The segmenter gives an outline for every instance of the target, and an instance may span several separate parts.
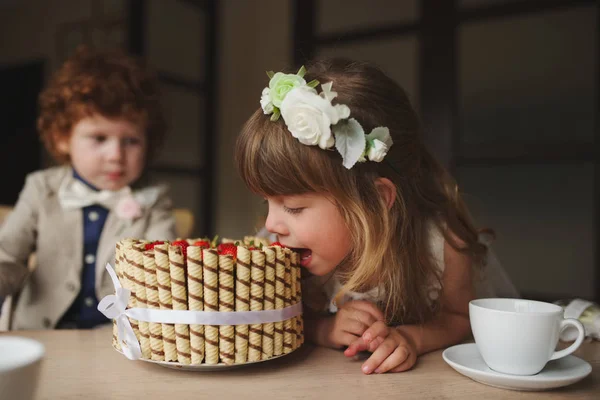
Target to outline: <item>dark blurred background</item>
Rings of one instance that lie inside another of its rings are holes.
[[[525,297],[547,300],[572,297],[600,300],[600,244],[599,33],[599,2],[595,0],[216,0],[0,0],[0,110],[3,126],[0,160],[3,174],[0,204],[13,204],[28,172],[51,165],[35,134],[36,97],[50,75],[78,45],[121,47],[142,58],[160,74],[170,125],[170,139],[151,171],[152,180],[170,182],[176,207],[190,209],[195,215],[195,233],[239,237],[258,228],[265,213],[264,205],[242,186],[233,167],[232,154],[234,139],[246,118],[259,106],[260,92],[267,83],[266,70],[276,70],[320,56],[343,56],[375,62],[406,89],[425,123],[427,144],[455,175],[479,226],[494,228],[497,238],[493,249]]]

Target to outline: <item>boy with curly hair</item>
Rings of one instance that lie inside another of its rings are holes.
[[[89,328],[111,322],[97,310],[98,300],[113,292],[113,286],[104,267],[107,262],[114,263],[115,242],[124,237],[156,239],[171,239],[175,237],[171,202],[164,187],[144,185],[142,177],[146,165],[162,142],[166,129],[164,117],[160,104],[157,80],[134,59],[117,51],[100,52],[81,47],[55,74],[39,98],[38,130],[46,149],[62,165],[33,173],[28,176],[13,212],[7,217],[0,230],[0,298],[20,292],[12,321],[12,329]],[[36,253],[36,267],[30,273],[27,262],[32,252]]]

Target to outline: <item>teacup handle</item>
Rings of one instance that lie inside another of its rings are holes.
[[[555,351],[549,360],[555,360],[566,356],[577,350],[582,343],[585,337],[585,331],[583,325],[576,319],[563,319],[560,324],[560,328],[559,331],[561,331],[567,326],[571,325],[578,329],[578,336],[574,343],[565,349],[559,351]]]

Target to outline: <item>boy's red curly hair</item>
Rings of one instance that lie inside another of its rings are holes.
[[[152,156],[159,147],[165,135],[166,125],[159,94],[158,80],[135,59],[118,50],[97,51],[81,46],[61,67],[53,76],[47,87],[39,95],[39,117],[37,123],[40,136],[47,150],[60,163],[69,163],[69,156],[59,151],[57,146],[60,141],[71,138],[72,128],[83,118],[97,113],[108,118],[122,119],[144,126],[148,141],[148,157]]]

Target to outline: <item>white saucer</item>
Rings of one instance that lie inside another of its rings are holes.
[[[530,376],[523,376],[503,374],[490,369],[483,360],[477,348],[475,343],[452,346],[443,352],[443,358],[450,366],[460,373],[474,380],[487,385],[506,389],[528,391],[545,390],[570,385],[584,378],[591,373],[592,369],[591,365],[580,358],[570,355],[558,360],[550,361],[540,373]]]

